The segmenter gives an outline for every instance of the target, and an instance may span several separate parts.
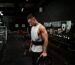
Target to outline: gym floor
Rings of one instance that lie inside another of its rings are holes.
[[[18,36],[14,34],[10,34],[12,35],[8,35],[8,40],[4,50],[2,54],[1,64],[4,65],[32,65],[32,60],[28,53],[25,52],[25,49],[29,50],[28,49],[28,45],[26,49],[25,45],[26,45],[30,42],[27,40],[25,41],[24,37],[19,35],[20,36]],[[67,63],[65,58],[64,58],[59,54],[52,49],[52,44],[54,43],[50,42],[49,45],[50,43],[49,54],[50,55],[52,64],[50,65],[69,65],[68,62]]]

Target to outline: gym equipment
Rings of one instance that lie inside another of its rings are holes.
[[[7,38],[7,27],[5,26],[0,26],[0,63],[2,59],[4,54],[4,50],[6,46]]]
[[[49,56],[45,57],[39,56],[37,59],[36,64],[39,65],[52,65],[52,62],[50,57]]]
[[[7,40],[7,27],[5,26],[0,26],[0,52],[2,50],[3,44],[5,44]]]

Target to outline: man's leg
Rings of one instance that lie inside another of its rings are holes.
[[[37,61],[38,56],[39,57],[41,53],[32,52],[32,63],[33,65],[37,65],[39,63],[36,63]]]

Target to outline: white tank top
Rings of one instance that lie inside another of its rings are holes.
[[[41,24],[36,25],[38,26],[33,26],[31,29],[31,40],[34,41],[41,41],[42,40],[40,36],[38,36],[38,34],[39,28]]]
[[[31,40],[34,41],[42,41],[41,37],[38,36],[38,34],[39,28],[41,24],[36,25],[38,26],[33,26],[31,29]],[[43,49],[42,45],[36,45],[32,44],[31,51],[34,52],[42,52]]]

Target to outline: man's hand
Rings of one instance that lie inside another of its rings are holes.
[[[45,57],[47,57],[47,52],[42,52],[40,56]]]

